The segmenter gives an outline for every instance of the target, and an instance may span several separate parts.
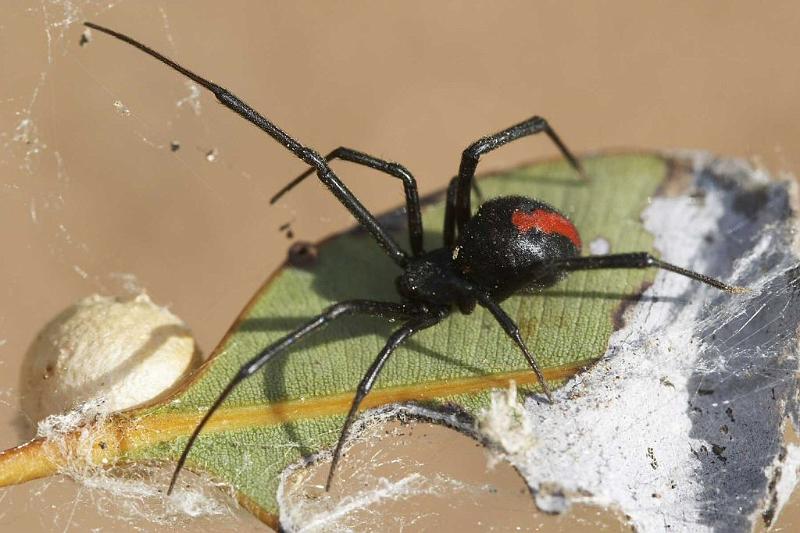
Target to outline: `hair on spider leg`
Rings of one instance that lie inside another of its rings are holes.
[[[581,256],[582,243],[579,233],[568,217],[552,206],[533,198],[512,195],[483,201],[473,215],[470,198],[480,157],[513,141],[542,133],[549,137],[572,168],[584,180],[588,178],[579,161],[544,118],[535,116],[472,143],[462,153],[458,174],[451,180],[447,190],[444,224],[444,246],[425,252],[419,200],[415,178],[404,166],[340,146],[325,157],[295,139],[222,86],[200,76],[125,34],[87,22],[86,26],[112,36],[148,54],[212,92],[219,102],[264,132],[310,167],[278,192],[272,199],[273,203],[306,177],[315,174],[402,271],[395,284],[401,303],[366,300],[340,301],[256,354],[242,366],[212,404],[187,441],[171,479],[170,494],[198,436],[211,417],[239,384],[309,335],[347,315],[364,315],[404,321],[400,327],[392,333],[358,385],[333,455],[325,490],[329,490],[349,432],[364,397],[370,392],[388,359],[398,347],[418,332],[435,326],[455,311],[469,315],[478,305],[486,308],[529,364],[547,400],[553,402],[552,394],[534,354],[527,347],[514,320],[503,309],[499,303],[524,288],[545,288],[553,285],[575,270],[655,268],[665,270],[731,293],[747,290],[660,260],[646,252]],[[405,251],[328,166],[334,158],[368,167],[403,181],[411,253]]]

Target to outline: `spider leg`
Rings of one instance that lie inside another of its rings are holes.
[[[423,253],[423,229],[420,211],[420,206],[416,181],[410,171],[400,164],[383,160],[356,150],[340,146],[325,156],[326,162],[338,159],[366,166],[402,180],[405,194],[410,243],[413,255],[418,256]],[[287,184],[271,198],[270,203],[274,204],[286,193],[316,171],[315,167],[310,168]]]
[[[189,438],[177,463],[167,493],[171,494],[179,474],[185,463],[189,453],[201,431],[216,411],[239,384],[247,378],[254,374],[275,356],[283,352],[305,336],[319,329],[340,317],[355,314],[362,314],[389,318],[416,316],[416,309],[404,304],[366,300],[351,300],[332,305],[322,313],[264,349],[243,365],[219,395],[203,417]]]
[[[734,293],[745,292],[750,290],[744,287],[732,286],[711,277],[660,260],[646,252],[637,252],[617,254],[566,258],[554,261],[552,265],[559,269],[569,271],[603,269],[639,269],[651,267],[667,270],[703,283],[724,291]]]
[[[553,404],[552,394],[549,387],[535,357],[530,352],[521,337],[518,326],[508,314],[502,309],[500,305],[485,294],[479,292],[476,296],[480,305],[488,309],[507,334],[517,345],[525,357],[536,376],[548,401]]]
[[[444,220],[443,241],[445,247],[451,248],[455,242],[455,215],[457,192],[458,176],[454,176],[449,182],[446,195],[446,203]],[[484,199],[483,193],[476,180],[471,180],[471,186],[479,203],[483,203]]]
[[[326,484],[326,491],[330,490],[336,468],[340,460],[343,447],[362,401],[372,388],[385,364],[396,348],[411,336],[421,330],[432,326],[438,323],[446,316],[448,312],[439,312],[435,314],[427,314],[410,320],[392,334],[383,348],[369,368],[359,384],[335,449]]]
[[[404,268],[408,263],[407,255],[384,228],[380,225],[374,217],[342,182],[330,168],[324,158],[314,150],[303,145],[228,90],[198,75],[143,44],[126,35],[90,22],[84,22],[86,26],[114,37],[142,51],[184,75],[213,93],[220,103],[263,131],[305,163],[313,167],[319,178],[339,201],[349,210],[354,217],[373,237],[384,249],[393,261]]]
[[[446,199],[443,234],[443,243],[445,247],[452,248],[455,242],[455,216],[457,192],[458,180],[458,176],[451,179],[448,185],[446,195]]]
[[[485,199],[484,195],[476,180],[474,179],[472,180],[471,181],[471,187],[476,196],[476,200],[477,199],[479,204],[483,203]]]
[[[587,179],[581,164],[561,140],[545,119],[535,116],[531,118],[497,133],[480,139],[464,150],[459,168],[457,192],[455,220],[459,233],[463,232],[464,227],[471,217],[470,196],[470,190],[480,156],[510,142],[528,136],[544,132],[556,145],[572,167],[576,170],[581,177]],[[454,233],[453,229],[445,228],[445,234]]]

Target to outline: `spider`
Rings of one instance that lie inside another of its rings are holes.
[[[362,401],[376,382],[382,369],[395,350],[417,332],[437,325],[456,310],[468,315],[479,305],[487,309],[526,359],[548,401],[553,402],[551,391],[537,362],[521,337],[518,326],[499,303],[522,289],[541,289],[552,286],[572,271],[599,269],[639,269],[651,267],[667,270],[731,293],[747,290],[660,260],[645,252],[581,256],[581,239],[576,228],[566,216],[550,205],[532,198],[516,196],[494,198],[482,203],[473,216],[470,195],[477,165],[481,156],[515,140],[541,133],[548,136],[578,175],[587,178],[580,163],[544,118],[536,116],[472,143],[463,151],[458,174],[448,183],[442,247],[425,252],[419,199],[415,179],[405,167],[342,146],[324,156],[302,144],[226,89],[202,77],[128,36],[87,21],[86,26],[114,37],[143,51],[212,92],[222,104],[265,132],[310,167],[272,197],[272,203],[313,173],[350,212],[402,271],[395,281],[401,303],[366,300],[350,300],[337,303],[261,351],[241,367],[210,407],[188,439],[172,476],[168,493],[172,491],[193,445],[204,426],[237,385],[305,337],[343,316],[358,314],[404,320],[402,326],[393,332],[359,384],[334,451],[325,489],[329,491],[350,429]],[[403,181],[411,253],[406,252],[343,183],[328,164],[335,158],[372,168]]]

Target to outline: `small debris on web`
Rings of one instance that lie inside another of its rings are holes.
[[[37,423],[37,438],[44,438],[49,441],[63,444],[64,439],[68,434],[81,429],[81,441],[85,440],[88,434],[86,429],[81,427],[94,422],[101,422],[106,419],[110,411],[105,407],[106,401],[104,397],[97,397],[78,406],[73,410],[62,414],[50,415]],[[62,448],[65,453],[66,448]]]
[[[113,104],[116,112],[121,116],[126,117],[130,115],[130,109],[120,100],[115,100]]]
[[[570,500],[563,491],[557,484],[542,483],[537,489],[534,496],[538,509],[545,513],[552,514],[561,514],[566,512],[570,507]]]
[[[79,41],[79,46],[81,46],[82,47],[91,42],[91,30],[87,27],[81,34]]]
[[[201,113],[201,100],[200,102],[201,92],[200,87],[194,82],[186,79],[185,84],[190,93],[176,102],[176,107],[181,108],[186,105],[190,107],[194,113],[194,114],[199,116]]]
[[[289,239],[290,240],[294,238],[294,234],[293,230],[291,226],[293,221],[290,221],[283,224],[279,227],[279,231],[284,232],[288,240]]]
[[[611,253],[611,244],[606,238],[602,237],[598,237],[589,242],[589,253],[592,255],[605,255]]]
[[[492,390],[490,407],[481,411],[477,418],[477,424],[480,434],[487,438],[494,446],[490,451],[489,467],[493,468],[500,461],[507,460],[509,456],[522,455],[536,445],[537,441],[530,418],[526,414],[523,405],[518,401],[516,383],[511,381],[507,390]]]
[[[131,296],[136,296],[142,294],[147,294],[147,290],[135,274],[124,272],[113,272],[107,275],[112,280],[120,285],[122,290],[127,294]],[[114,293],[116,291],[108,291]]]

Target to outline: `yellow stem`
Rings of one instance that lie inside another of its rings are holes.
[[[7,486],[45,477],[55,474],[59,467],[43,449],[46,444],[44,439],[39,438],[11,449],[0,452],[0,486]]]

